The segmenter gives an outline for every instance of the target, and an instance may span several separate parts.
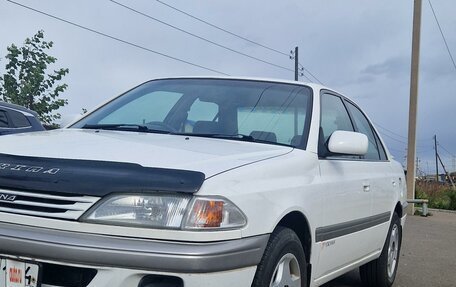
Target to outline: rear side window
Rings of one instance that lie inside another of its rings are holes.
[[[380,160],[388,160],[385,149],[384,148],[377,133],[376,133],[374,129],[373,130],[377,143],[377,145],[379,149],[380,156]]]
[[[1,110],[0,111],[0,128],[7,128],[9,127],[9,123],[7,115],[5,111]]]
[[[15,128],[19,128],[30,127],[31,125],[29,121],[26,116],[25,117],[22,113],[14,111],[9,111],[10,118],[13,126]]]
[[[380,153],[378,148],[377,141],[376,137],[369,122],[363,113],[356,107],[352,103],[347,102],[347,106],[353,118],[354,124],[356,125],[357,131],[366,135],[368,139],[369,143],[367,152],[363,158],[370,160],[380,160]]]

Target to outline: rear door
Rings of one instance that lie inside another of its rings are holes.
[[[371,175],[369,180],[371,188],[372,198],[372,219],[378,219],[378,224],[371,227],[373,236],[372,245],[371,249],[376,250],[381,249],[386,238],[391,212],[395,205],[396,190],[402,183],[400,178],[394,176],[391,166],[391,162],[388,159],[384,148],[375,130],[370,122],[361,109],[351,102],[347,100],[346,105],[354,123],[356,131],[364,134],[368,137],[369,143],[368,153],[363,157],[363,161],[369,163],[368,169]]]

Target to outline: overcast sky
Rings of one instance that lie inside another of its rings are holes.
[[[173,6],[247,38],[286,53],[296,46],[300,48],[300,62],[326,85],[337,90],[356,101],[369,115],[376,124],[393,155],[403,164],[405,154],[407,131],[410,71],[413,0],[343,0],[283,0],[279,1],[261,0],[194,0],[190,1],[162,0]],[[159,77],[218,74],[176,61],[120,43],[17,6],[4,0],[0,0],[0,58],[4,57],[7,46],[13,43],[20,45],[40,29],[44,29],[46,39],[55,42],[51,54],[59,58],[55,68],[66,67],[70,72],[64,81],[70,86],[63,96],[69,100],[69,105],[59,111],[64,115],[78,114],[82,108],[90,109],[144,81]],[[190,36],[128,10],[108,0],[59,1],[55,0],[16,0],[20,3],[141,46],[235,76],[245,76],[293,79],[293,73],[226,50]],[[456,155],[456,70],[450,59],[427,0],[423,0],[422,41],[419,105],[418,150],[422,171],[435,171],[433,143],[432,135],[436,134],[442,147],[441,156],[450,170],[455,169],[452,155]],[[139,11],[241,52],[290,69],[294,68],[293,61],[287,57],[229,35],[177,12],[154,0],[116,0]],[[432,0],[437,15],[451,51],[456,57],[456,0]],[[4,59],[0,63],[0,71],[3,72],[4,63]]]

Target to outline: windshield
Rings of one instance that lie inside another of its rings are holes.
[[[305,148],[310,121],[311,99],[311,89],[305,86],[261,81],[216,79],[168,79],[148,82],[126,93],[100,108],[72,126],[72,128],[101,128],[145,132],[157,132],[201,136],[241,139],[249,138],[259,142],[286,145]]]

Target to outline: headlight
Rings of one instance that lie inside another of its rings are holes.
[[[246,219],[242,212],[232,203],[223,198],[192,197],[191,195],[168,194],[162,193],[146,195],[117,195],[106,198],[99,204],[88,211],[86,215],[82,217],[81,221],[106,224],[117,225],[137,226],[149,228],[175,229],[198,230],[216,230],[240,228],[246,224]]]
[[[154,228],[180,228],[182,220],[185,215],[187,206],[191,199],[191,196],[179,196],[167,194],[161,195],[118,195],[107,198],[98,205],[93,208],[88,215],[83,218],[83,221],[97,222],[116,225],[137,225]]]

